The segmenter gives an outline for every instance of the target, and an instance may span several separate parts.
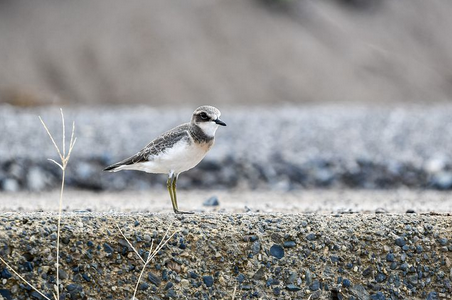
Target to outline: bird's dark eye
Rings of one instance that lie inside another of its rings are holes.
[[[200,113],[200,116],[202,120],[207,120],[208,119],[208,115],[204,112]]]

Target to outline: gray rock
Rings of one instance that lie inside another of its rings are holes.
[[[434,175],[432,179],[432,185],[437,188],[443,190],[447,190],[452,188],[452,172],[448,171],[444,171]]]
[[[219,206],[220,203],[219,202],[218,198],[215,196],[213,196],[211,197],[205,201],[203,202],[203,206],[209,206],[207,207],[215,206]]]
[[[370,300],[370,295],[366,289],[361,285],[354,285],[354,286],[350,288],[350,293],[354,296],[359,300]]]
[[[2,181],[2,190],[6,191],[7,192],[17,192],[20,190],[20,186],[16,179],[11,178],[7,178]]]
[[[26,180],[28,189],[32,191],[43,191],[50,182],[50,178],[49,177],[41,168],[37,167],[34,167],[30,168],[26,176]]]
[[[283,258],[285,253],[284,252],[284,248],[279,245],[274,244],[270,249],[270,255],[271,255],[279,259]]]

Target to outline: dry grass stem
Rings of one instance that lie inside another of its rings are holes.
[[[232,296],[232,300],[235,300],[236,294],[237,284],[235,284],[234,287]]]
[[[0,261],[4,264],[18,277],[24,282],[29,285],[29,286],[43,297],[48,300],[52,300],[38,290],[37,288],[30,283],[18,273],[4,260],[0,257]],[[58,300],[56,297],[55,300]]]
[[[127,238],[120,228],[118,224],[116,224],[116,226],[128,244],[134,251],[141,260],[143,263],[144,264],[147,262],[141,257],[136,249]]]
[[[64,114],[62,109],[60,109],[61,114],[63,135],[62,136],[62,153],[60,150],[48,128],[45,123],[39,115],[39,118],[43,126],[50,138],[61,160],[61,164],[52,159],[48,159],[53,162],[61,168],[62,172],[62,179],[61,183],[59,203],[58,218],[57,232],[56,261],[56,285],[55,289],[56,293],[55,298],[59,300],[59,287],[60,283],[59,276],[59,256],[60,241],[61,219],[62,211],[63,197],[65,182],[65,174],[66,168],[76,141],[75,135],[75,122],[72,123],[72,129],[68,152],[66,154],[66,134]]]
[[[168,235],[172,226],[172,224],[171,223],[162,239],[156,248],[153,251],[154,240],[152,240],[151,244],[146,261],[140,256],[137,250],[127,238],[118,225],[116,224],[117,227],[121,234],[143,263],[143,267],[141,271],[135,287],[134,292],[132,299],[133,300],[137,300],[136,296],[141,279],[147,266],[164,246],[166,245],[177,232],[177,231],[174,232],[170,235]]]

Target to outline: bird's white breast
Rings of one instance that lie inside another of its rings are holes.
[[[183,139],[161,153],[150,158],[150,161],[137,164],[131,167],[131,169],[143,171],[150,173],[171,173],[169,172],[180,173],[186,171],[196,166],[204,157],[212,145],[214,143],[206,143],[200,144],[187,140]]]

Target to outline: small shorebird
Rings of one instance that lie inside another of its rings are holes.
[[[192,116],[191,122],[180,125],[164,133],[152,141],[143,149],[133,156],[105,168],[104,171],[116,172],[122,170],[134,170],[143,171],[149,173],[168,174],[167,187],[171,198],[173,209],[176,214],[189,213],[178,209],[176,194],[176,184],[179,174],[196,166],[204,157],[213,145],[216,131],[219,125],[226,126],[224,122],[219,119],[221,113],[217,108],[210,106],[201,106],[196,109]]]

